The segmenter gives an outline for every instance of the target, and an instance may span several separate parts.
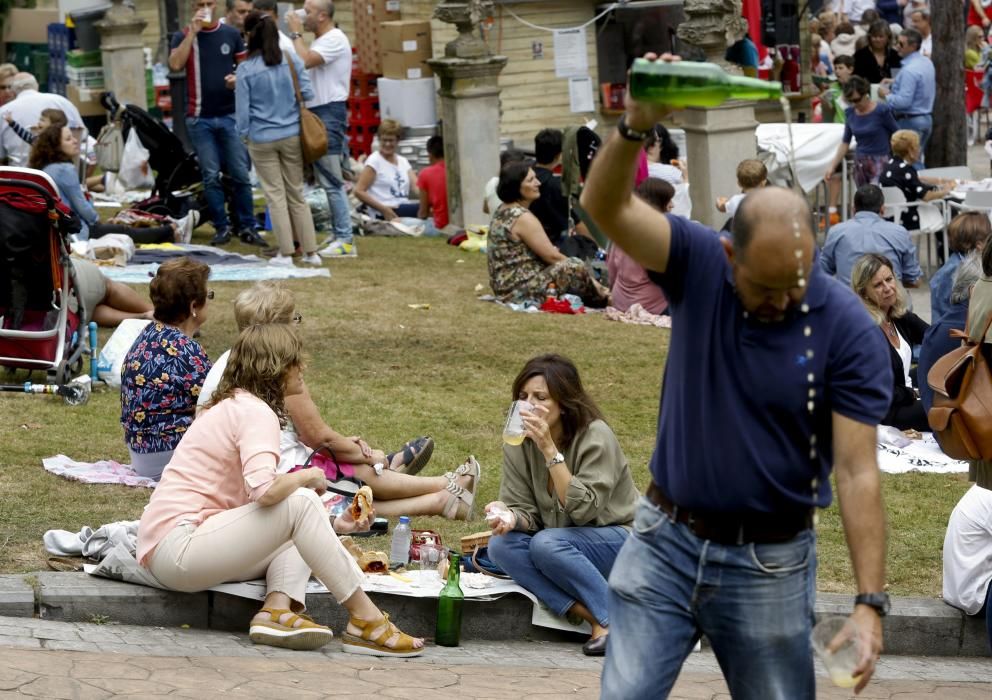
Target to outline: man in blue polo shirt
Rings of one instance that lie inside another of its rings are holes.
[[[920,153],[918,161],[913,165],[918,169],[922,168],[926,150],[932,129],[932,114],[936,91],[935,69],[930,59],[924,56],[920,51],[923,39],[920,33],[914,29],[904,29],[899,35],[897,49],[902,61],[899,73],[894,81],[890,79],[883,80],[878,90],[879,96],[883,97],[892,110],[900,129],[907,129],[917,132],[920,137]]]
[[[225,194],[221,179],[222,170],[233,183],[233,209],[236,216],[239,236],[246,243],[263,246],[267,244],[259,234],[255,218],[249,175],[249,162],[246,146],[238,139],[235,120],[234,71],[238,62],[245,57],[245,48],[239,29],[218,22],[216,0],[192,0],[193,18],[189,27],[173,36],[169,65],[172,71],[186,70],[186,126],[202,172],[206,198],[215,231],[211,245],[223,245],[231,239],[231,228],[225,208]]]
[[[616,561],[610,580],[610,632],[602,684],[602,698],[666,697],[684,660],[703,633],[711,642],[733,697],[790,700],[815,697],[815,682],[810,637],[815,591],[814,509],[830,506],[830,470],[836,475],[841,514],[859,591],[852,616],[865,650],[856,669],[861,689],[870,679],[882,644],[881,618],[889,603],[884,591],[885,528],[876,455],[876,426],[889,407],[892,380],[885,341],[854,294],[826,275],[815,261],[815,241],[807,202],[790,191],[771,187],[751,194],[736,212],[732,243],[706,227],[676,216],[660,214],[632,194],[636,163],[644,138],[668,110],[629,100],[617,131],[595,156],[581,203],[603,232],[645,268],[671,301],[672,327],[655,451],[650,464],[652,483],[638,508],[632,533]]]

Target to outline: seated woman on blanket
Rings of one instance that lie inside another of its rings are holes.
[[[501,170],[497,193],[502,202],[493,215],[488,235],[487,250],[490,285],[495,295],[502,301],[543,300],[549,284],[554,283],[559,294],[573,294],[580,297],[586,305],[603,308],[608,302],[610,292],[595,280],[587,266],[580,259],[567,257],[552,244],[536,216],[529,211],[529,206],[540,197],[540,184],[535,174],[527,162],[510,162]]]
[[[291,472],[302,466],[314,448],[327,445],[333,458],[320,452],[311,463],[324,469],[329,479],[335,481],[342,477],[355,477],[371,486],[378,514],[385,516],[416,515],[441,515],[450,519],[466,520],[470,515],[481,474],[478,462],[472,457],[452,472],[437,477],[415,476],[430,460],[434,444],[430,437],[421,437],[409,442],[398,451],[388,454],[371,447],[361,437],[344,437],[325,423],[307,388],[304,384],[299,393],[285,398],[286,418],[282,427],[278,473]],[[295,299],[290,291],[277,283],[261,282],[241,292],[234,301],[235,319],[240,330],[259,323],[299,324],[303,317],[295,311]],[[198,409],[210,401],[228,362],[229,351],[220,356],[208,375],[200,393]]]
[[[150,284],[150,295],[154,310],[154,319],[138,336],[125,358],[121,378],[121,419],[133,467],[140,476],[158,479],[195,416],[196,401],[211,364],[200,344],[192,338],[207,319],[207,302],[213,295],[206,285],[210,269],[204,264],[185,257],[169,260],[161,265]]]
[[[348,511],[331,522],[319,497],[327,489],[323,471],[314,467],[291,474],[277,474],[281,422],[285,414],[284,397],[302,392],[303,347],[289,325],[253,325],[241,334],[231,351],[227,367],[212,401],[181,442],[141,518],[138,531],[137,558],[164,587],[183,592],[198,592],[225,582],[266,578],[265,604],[250,622],[249,635],[254,643],[299,650],[313,650],[329,642],[333,632],[304,615],[306,586],[312,572],[351,615],[342,641],[345,652],[383,656],[407,657],[422,654],[423,641],[401,633],[361,590],[362,573],[335,533],[368,527],[369,521],[355,523]]]
[[[398,217],[417,217],[419,209],[419,194],[416,188],[416,175],[408,160],[396,152],[402,131],[400,123],[392,119],[383,119],[376,132],[380,148],[367,158],[355,187],[355,196],[365,205],[388,222]]]
[[[486,506],[487,518],[493,526],[488,552],[495,563],[558,615],[581,618],[592,626],[592,637],[582,646],[585,655],[604,655],[608,635],[607,578],[632,524],[638,494],[626,458],[614,434],[583,387],[576,366],[566,357],[549,353],[529,360],[513,382],[512,400],[526,400],[535,407],[523,413],[526,440],[518,446],[503,445],[503,471],[498,500]]]
[[[929,324],[907,309],[906,292],[900,282],[894,277],[890,260],[882,254],[868,253],[857,259],[852,269],[851,285],[889,343],[889,350],[894,382],[894,386],[891,406],[882,423],[902,430],[909,429],[925,432],[930,430],[925,409],[913,385],[912,379],[917,373],[911,370],[913,347],[921,345]]]
[[[34,140],[29,159],[29,168],[45,171],[53,180],[58,188],[61,199],[81,221],[82,227],[78,235],[79,239],[98,238],[108,234],[125,234],[138,243],[189,242],[200,215],[194,210],[183,219],[173,221],[168,225],[156,227],[133,227],[100,222],[98,213],[84,195],[74,161],[80,154],[79,141],[67,126],[60,127],[53,125],[41,131]]]
[[[607,256],[608,275],[612,296],[612,306],[625,313],[636,302],[649,313],[659,315],[667,312],[668,302],[660,287],[649,279],[647,271],[617,246],[611,243]],[[660,211],[667,212],[672,211],[675,188],[670,182],[650,176],[637,186],[636,191],[638,196]]]

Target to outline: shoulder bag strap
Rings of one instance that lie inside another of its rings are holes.
[[[295,93],[298,104],[301,109],[304,105],[302,97],[295,65],[288,53],[284,51],[283,54],[289,66],[294,86]]]
[[[328,479],[327,490],[340,495],[350,498],[354,496],[357,489],[364,485],[363,482],[355,477],[348,477],[339,473],[337,480],[333,482]],[[302,466],[303,470],[309,467],[315,455],[320,452],[326,452],[336,464],[340,464],[337,459],[335,454],[328,443],[323,443],[311,452]],[[355,484],[355,490],[342,489],[334,484],[342,482],[347,482]]]

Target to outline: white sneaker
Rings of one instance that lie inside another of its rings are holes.
[[[323,264],[322,258],[316,253],[312,253],[304,256],[301,260],[302,263],[310,265],[314,265],[319,266]]]
[[[285,256],[280,254],[270,259],[269,264],[275,266],[290,267],[294,266],[292,256]]]
[[[347,243],[339,241],[333,241],[317,253],[324,258],[334,258],[357,257],[357,248],[354,243]]]
[[[193,232],[199,222],[200,215],[198,210],[192,208],[186,216],[180,219],[173,220],[177,227],[177,242],[184,244],[190,244]]]

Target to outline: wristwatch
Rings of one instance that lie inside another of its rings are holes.
[[[553,457],[546,465],[548,469],[550,469],[555,466],[559,464],[565,463],[565,458],[563,454],[559,451]]]
[[[293,32],[289,34],[290,39],[294,41],[302,37],[302,34],[299,32]]]
[[[646,140],[650,134],[650,130],[646,131],[642,131],[631,128],[626,122],[626,113],[621,115],[617,123],[617,129],[621,137],[629,141],[638,142],[642,142]]]
[[[885,617],[888,613],[891,606],[890,597],[885,592],[878,592],[876,593],[863,593],[856,596],[855,601],[855,605],[866,605],[875,609],[880,617]]]

